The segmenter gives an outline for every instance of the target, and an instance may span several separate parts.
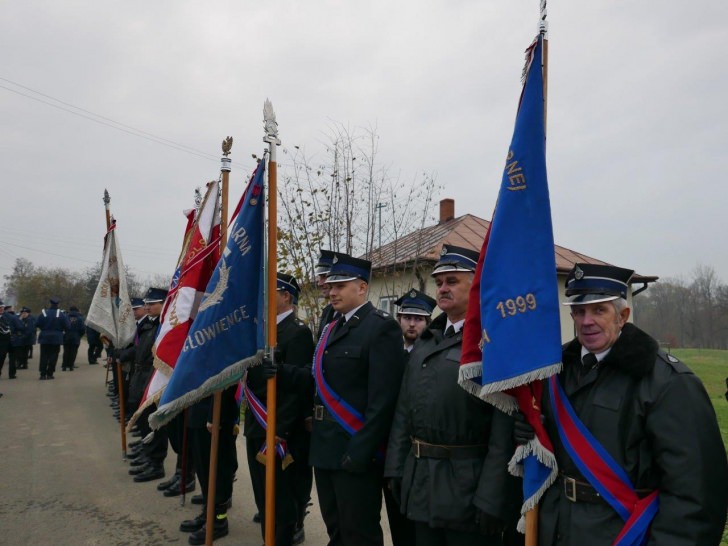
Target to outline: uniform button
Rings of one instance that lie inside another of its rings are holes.
[[[422,366],[422,368],[426,368],[427,366],[427,364],[423,363]]]
[[[328,350],[325,350],[325,354],[328,354]]]

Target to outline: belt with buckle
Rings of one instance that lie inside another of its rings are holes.
[[[583,502],[595,504],[599,503],[606,502],[604,498],[596,491],[592,485],[586,482],[561,474],[564,494],[567,499],[572,502]],[[647,496],[651,491],[647,489],[637,489],[635,491],[640,498]]]
[[[415,437],[411,438],[412,446],[412,451],[416,459],[422,457],[440,459],[462,459],[483,457],[487,452],[487,446],[483,444],[473,445],[438,445],[427,443]]]
[[[564,494],[567,499],[572,502],[584,502],[596,504],[604,502],[603,498],[590,484],[562,474],[561,476]]]
[[[322,405],[314,405],[313,419],[317,421],[329,420],[336,421],[336,420],[326,407]]]

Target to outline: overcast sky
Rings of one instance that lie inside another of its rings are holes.
[[[538,0],[272,1],[268,2],[108,1],[4,1],[0,10],[0,179],[0,275],[8,275],[16,258],[24,257],[39,265],[82,269],[99,261],[104,230],[103,189],[108,188],[126,263],[141,275],[172,274],[185,226],[181,211],[192,206],[194,188],[218,176],[221,139],[233,135],[231,202],[236,202],[253,165],[251,154],[262,152],[262,109],[265,98],[272,99],[284,146],[298,145],[315,157],[333,122],[353,127],[377,126],[381,161],[406,181],[422,172],[434,173],[445,188],[439,196],[455,198],[457,215],[469,213],[490,219],[512,130],[520,87],[523,53],[537,31]],[[687,276],[699,264],[713,266],[721,280],[728,281],[728,183],[728,91],[725,55],[728,2],[721,0],[647,2],[639,0],[596,0],[549,3],[550,38],[547,157],[556,243],[646,275]]]

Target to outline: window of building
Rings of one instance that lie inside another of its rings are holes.
[[[395,307],[396,307],[394,302],[398,299],[398,296],[387,296],[379,298],[378,308],[381,310],[393,315],[395,314]]]

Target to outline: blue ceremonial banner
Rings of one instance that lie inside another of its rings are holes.
[[[526,52],[525,80],[495,211],[482,249],[471,292],[465,325],[459,383],[467,390],[506,412],[521,411],[535,430],[536,438],[527,445],[519,447],[510,466],[513,473],[523,475],[525,466],[524,489],[524,512],[537,504],[539,498],[556,477],[556,464],[551,443],[540,421],[542,380],[561,370],[561,342],[557,276],[545,158],[545,112],[542,59],[543,37],[539,35]]]
[[[263,327],[263,307],[264,257],[263,230],[265,201],[263,191],[265,162],[261,160],[243,195],[228,235],[227,245],[208,285],[167,386],[160,401],[160,407],[149,419],[150,427],[158,428],[173,418],[176,414],[200,400],[240,380],[248,367],[260,363],[264,346]]]

